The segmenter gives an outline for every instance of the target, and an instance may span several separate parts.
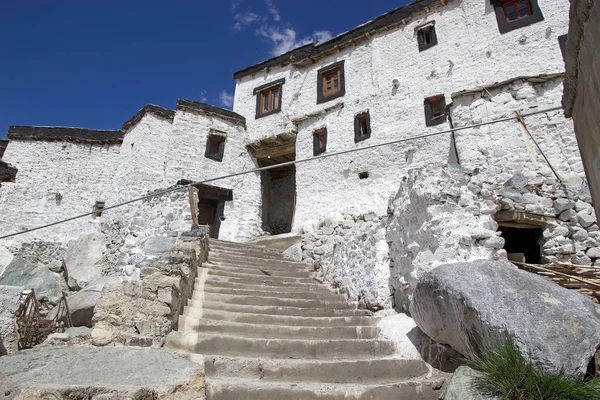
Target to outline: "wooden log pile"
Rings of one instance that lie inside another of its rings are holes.
[[[568,263],[559,262],[555,262],[548,264],[539,265],[515,261],[512,261],[518,268],[544,276],[552,280],[559,285],[569,289],[577,290],[586,295],[590,296],[596,303],[600,303],[600,267],[581,265],[576,265]]]

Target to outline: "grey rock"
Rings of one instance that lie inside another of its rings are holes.
[[[372,221],[376,219],[377,217],[377,215],[373,212],[368,212],[363,215],[364,222],[365,221]]]
[[[589,236],[588,232],[587,231],[583,229],[578,229],[572,236],[572,238],[577,241],[585,241]]]
[[[53,333],[48,336],[47,341],[55,341],[62,342],[67,341],[71,339],[71,337],[68,333],[64,332],[62,333]]]
[[[67,251],[64,256],[64,266],[68,284],[70,289],[78,290],[90,284],[101,276],[101,269],[95,264],[102,259],[103,255],[106,251],[105,236],[99,233],[92,233],[81,236],[75,240],[68,243]]]
[[[499,397],[491,397],[482,393],[478,388],[478,379],[481,375],[476,371],[466,366],[461,366],[453,374],[450,384],[447,389],[443,400],[499,400]]]
[[[577,214],[574,209],[569,209],[564,211],[558,216],[558,218],[559,220],[567,222],[565,221],[568,221],[573,220],[577,218]]]
[[[576,204],[574,202],[568,199],[564,198],[557,198],[554,202],[554,208],[560,213],[566,210],[573,208]]]
[[[344,220],[342,223],[342,227],[345,229],[351,229],[355,224],[354,220]]]
[[[80,336],[91,336],[92,329],[84,326],[79,326],[81,327],[71,327],[66,329],[65,332],[66,333],[72,338]]]
[[[586,228],[590,226],[596,222],[596,219],[593,208],[587,208],[582,210],[577,213],[577,217],[579,224]]]
[[[523,201],[523,197],[520,191],[512,189],[505,189],[507,190],[503,190],[500,194],[502,197],[507,198],[515,202],[519,203]]]
[[[15,256],[10,264],[6,268],[0,279],[0,285],[18,286],[24,289],[34,289],[38,299],[42,297],[47,297],[54,301],[62,295],[62,291],[67,289],[66,285],[62,276],[51,271],[45,265],[35,265],[28,262],[20,256]]]
[[[287,249],[282,252],[282,255],[286,258],[290,259],[294,261],[298,261],[298,262],[302,260],[302,248],[301,243],[296,243]]]
[[[514,175],[513,175],[509,180],[504,183],[504,186],[516,188],[520,189],[525,187],[528,183],[528,178],[526,178],[523,174],[519,173]]]
[[[0,276],[2,275],[5,269],[12,261],[14,257],[14,255],[6,248],[2,246],[0,246]]]
[[[590,233],[594,232],[598,232],[600,229],[596,223],[594,223],[587,227],[586,228],[587,232]]]
[[[411,313],[420,329],[437,342],[447,344],[466,357],[472,356],[498,338],[506,331],[515,338],[515,342],[523,354],[530,354],[532,362],[542,370],[556,371],[562,368],[569,375],[584,373],[590,360],[600,344],[600,316],[596,305],[589,299],[578,292],[562,288],[544,277],[517,269],[507,261],[476,260],[478,261],[442,265],[422,277],[415,289],[410,308]]]
[[[169,251],[175,247],[176,243],[176,238],[168,237],[152,237],[147,239],[144,243],[144,250],[147,254],[154,255],[159,255],[162,253]]]
[[[326,236],[331,235],[334,233],[334,229],[331,227],[324,226],[318,230],[318,234],[320,235],[324,235]]]
[[[504,238],[500,237],[494,235],[483,242],[483,246],[494,249],[502,249],[504,246],[505,242]]]
[[[17,343],[18,339],[17,333],[15,329],[15,323],[14,314],[17,310],[20,303],[19,301],[22,290],[20,287],[10,286],[0,286],[0,356],[16,352],[18,349]]]
[[[597,259],[595,258],[600,258],[600,247],[596,247],[592,248],[591,247],[588,251],[587,249],[586,255],[590,258]]]
[[[476,229],[470,234],[473,239],[477,240],[481,240],[486,239],[494,235],[494,232],[490,231],[486,229]]]
[[[178,220],[174,221],[169,225],[169,229],[173,230],[174,231],[185,231],[189,229],[189,224],[182,220]]]
[[[47,268],[51,271],[55,273],[59,273],[63,271],[63,265],[61,261],[57,260],[53,260],[50,264],[47,265]]]
[[[0,370],[10,381],[10,387],[4,387],[3,394],[8,390],[19,394],[18,398],[35,400],[48,399],[133,399],[174,400],[205,399],[204,392],[203,366],[164,349],[147,349],[131,347],[105,347],[101,348],[87,347],[70,347],[62,346],[25,350],[13,355],[0,358]],[[104,393],[110,396],[99,397]]]
[[[575,210],[578,212],[584,210],[593,208],[591,207],[593,206],[589,203],[579,200],[575,203]]]

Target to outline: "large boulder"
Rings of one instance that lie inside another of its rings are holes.
[[[2,275],[6,267],[11,263],[14,258],[14,255],[6,248],[2,246],[0,246],[0,276]]]
[[[513,337],[522,354],[530,357],[532,362],[542,370],[554,372],[562,368],[565,373],[572,375],[584,373],[591,359],[600,345],[600,310],[590,299],[575,291],[562,288],[546,278],[517,269],[507,261],[478,260],[469,262],[442,265],[422,277],[416,287],[411,305],[411,313],[418,326],[435,341],[449,345],[468,358],[474,355],[507,332]]]
[[[0,355],[12,354],[18,350],[17,342],[18,338],[15,328],[15,319],[14,315],[18,308],[20,303],[19,301],[22,290],[20,287],[10,286],[0,286]]]
[[[51,301],[56,302],[62,295],[62,291],[67,289],[67,288],[61,275],[53,272],[43,265],[36,265],[28,262],[20,256],[17,255],[5,269],[3,273],[0,277],[0,285],[17,286],[23,289],[34,289],[37,298],[48,297]]]
[[[107,276],[99,279],[77,292],[67,298],[67,303],[71,317],[72,326],[77,327],[81,326],[92,327],[92,319],[94,314],[94,310],[100,298],[105,285],[117,285],[121,283],[121,279],[118,277],[111,277]],[[55,318],[58,311],[55,307],[50,313],[50,317]]]
[[[105,236],[99,233],[90,233],[81,236],[75,240],[69,242],[64,258],[64,264],[68,287],[74,290],[79,290],[101,277],[101,269],[95,264],[100,261],[106,251]]]
[[[478,380],[480,376],[478,372],[466,366],[461,366],[453,374],[450,384],[445,393],[444,400],[499,400],[499,398],[495,396],[490,396],[481,392],[479,388]]]

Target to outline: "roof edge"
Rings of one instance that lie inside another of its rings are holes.
[[[80,143],[103,144],[121,144],[125,133],[119,130],[95,130],[83,128],[65,127],[24,126],[9,126],[7,137],[11,140],[53,141],[64,141]]]
[[[125,122],[123,124],[121,130],[127,132],[131,128],[138,124],[145,115],[149,113],[154,115],[158,117],[172,122],[174,118],[175,114],[174,110],[167,109],[153,104],[147,104],[138,111],[135,115]]]
[[[214,115],[231,121],[244,127],[246,127],[246,121],[245,117],[230,110],[219,107],[209,104],[186,99],[178,99],[176,105],[176,110],[195,113],[199,113],[207,115]]]

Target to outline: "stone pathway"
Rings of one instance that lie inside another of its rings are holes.
[[[306,263],[293,262],[283,258],[279,252],[254,245],[211,240],[208,260],[199,273],[193,296],[180,319],[178,331],[171,332],[167,338],[167,346],[201,355],[205,361],[207,400],[275,400],[290,399],[367,400],[438,399],[445,376],[430,373],[428,366],[420,360],[402,360],[394,357],[395,347],[392,342],[378,338],[377,318],[368,310],[359,310],[343,296],[332,291],[312,278]]]

